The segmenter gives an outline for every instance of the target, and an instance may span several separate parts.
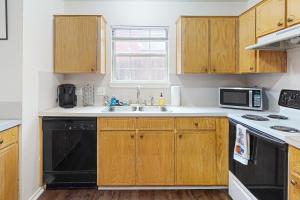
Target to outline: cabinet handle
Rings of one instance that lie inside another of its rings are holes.
[[[278,24],[277,24],[279,27],[283,25],[283,23],[282,22],[278,22]]]
[[[287,22],[293,22],[294,19],[290,18],[289,19],[288,17]]]
[[[251,72],[253,70],[255,69],[252,67],[250,67]]]
[[[197,128],[199,124],[198,123],[198,122],[195,122],[194,124]]]
[[[4,143],[4,140],[2,138],[0,141],[0,145]]]
[[[131,139],[134,139],[134,135],[130,135]]]
[[[205,72],[208,72],[208,69],[205,69]]]
[[[181,133],[178,137],[179,137],[180,140],[182,137]]]
[[[297,181],[296,181],[292,179],[290,182],[293,186],[297,185]]]
[[[142,140],[144,136],[142,135],[140,135],[140,137]]]

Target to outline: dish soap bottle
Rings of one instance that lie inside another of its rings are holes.
[[[159,100],[159,106],[161,106],[161,107],[165,106],[165,99],[162,92],[161,92]]]

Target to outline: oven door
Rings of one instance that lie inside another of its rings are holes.
[[[239,180],[257,199],[262,200],[287,200],[287,194],[288,150],[287,144],[282,141],[252,129],[246,126],[250,135],[250,159],[248,165],[244,165],[233,159],[234,148],[236,136],[236,126],[237,122],[231,119],[230,124],[230,153],[229,157],[230,161],[230,170]]]
[[[224,107],[237,108],[251,108],[252,106],[252,98],[251,91],[250,91],[247,89],[230,89],[220,88],[219,91],[219,102],[220,106]]]

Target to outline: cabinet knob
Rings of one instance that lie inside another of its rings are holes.
[[[143,139],[145,137],[142,135],[140,135],[140,138]]]
[[[182,137],[181,133],[178,137],[179,137],[180,140]]]
[[[250,67],[251,72],[253,69],[254,71],[254,67]]]
[[[295,186],[296,184],[297,186],[297,181],[296,181],[292,179],[290,182],[291,184]]]
[[[3,142],[3,139],[0,140],[0,145],[3,144],[4,140]]]
[[[292,18],[288,18],[287,21],[288,22],[293,22],[293,19]]]
[[[198,123],[198,122],[195,122],[194,124],[197,128],[199,124]]]
[[[130,135],[131,139],[134,139],[134,135]]]
[[[282,22],[278,22],[277,24],[279,27],[283,25],[283,23]]]
[[[208,72],[208,69],[206,67],[205,72]]]

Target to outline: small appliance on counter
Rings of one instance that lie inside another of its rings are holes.
[[[67,108],[72,108],[76,106],[77,104],[76,88],[75,85],[71,84],[61,84],[63,85],[59,85],[57,89],[57,96],[58,102],[60,107]]]
[[[220,88],[219,89],[219,105],[220,107],[231,108],[241,109],[252,110],[256,110],[260,111],[264,109],[265,107],[264,91],[263,88],[258,88],[254,87],[252,88],[244,87],[246,88],[234,87],[222,87]]]
[[[94,94],[95,96],[95,92],[94,87],[93,85],[87,84],[88,85],[84,85],[82,89],[83,95],[83,106],[93,106],[95,101]]]

